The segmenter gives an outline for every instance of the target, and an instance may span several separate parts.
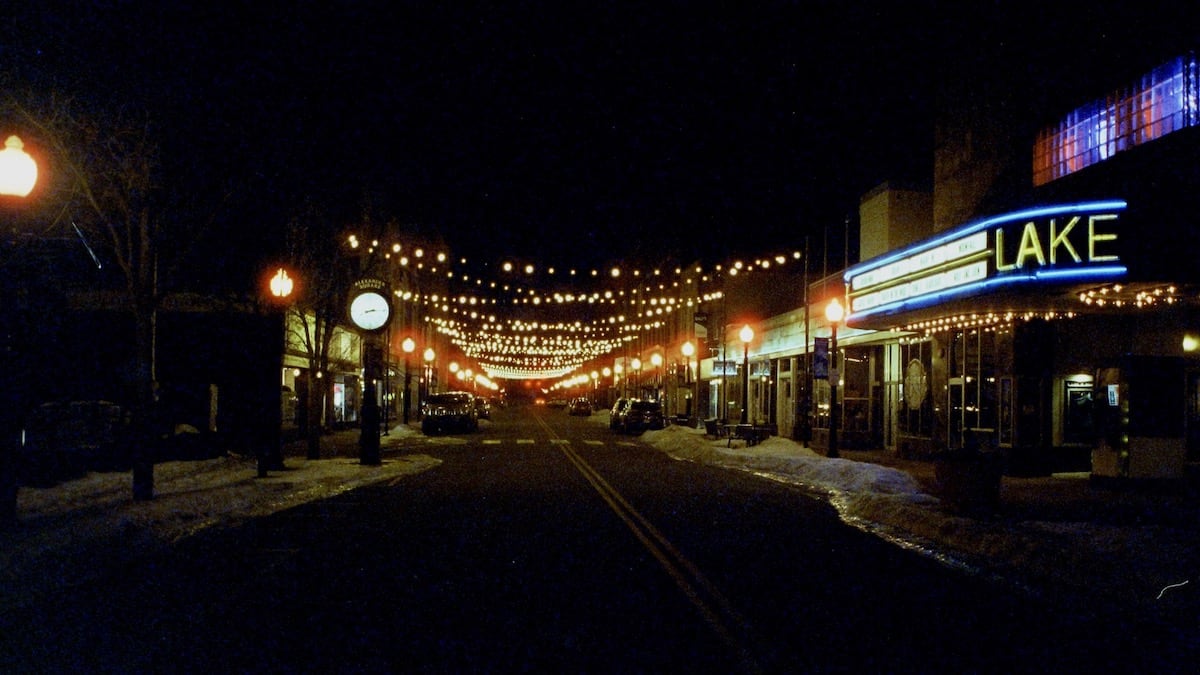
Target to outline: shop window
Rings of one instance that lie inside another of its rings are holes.
[[[843,366],[842,388],[840,392],[843,428],[846,432],[870,432],[870,360],[868,350],[849,348],[844,351],[842,360]]]

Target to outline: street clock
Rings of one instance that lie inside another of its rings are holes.
[[[386,326],[389,320],[391,312],[391,303],[383,291],[379,289],[363,289],[353,295],[350,301],[348,310],[350,319],[354,326],[364,331],[372,332],[380,330]]]

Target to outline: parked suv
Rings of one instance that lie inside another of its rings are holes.
[[[614,404],[610,412],[609,428],[612,430],[617,430],[621,429],[621,420],[631,400],[627,398],[619,398]]]
[[[664,428],[664,419],[662,405],[658,401],[640,400],[633,400],[621,416],[620,423],[621,430],[626,433],[640,433],[648,429],[655,430]]]
[[[437,431],[474,431],[479,427],[474,395],[466,392],[448,392],[430,395],[423,406],[422,432],[428,435]]]

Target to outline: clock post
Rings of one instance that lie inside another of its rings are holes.
[[[377,279],[362,279],[354,284],[348,307],[350,321],[361,331],[363,342],[362,346],[363,376],[364,380],[360,438],[360,463],[364,465],[381,465],[380,450],[380,411],[377,392],[383,361],[383,348],[379,337],[388,325],[391,314],[391,305],[385,283]]]
[[[361,419],[360,448],[360,463],[364,465],[381,465],[380,450],[380,407],[378,403],[377,385],[380,375],[380,364],[382,360],[382,349],[378,342],[376,335],[367,335],[364,340],[363,350],[364,388]]]

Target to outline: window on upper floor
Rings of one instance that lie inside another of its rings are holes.
[[[1135,147],[1181,129],[1200,124],[1200,98],[1198,94],[1198,69],[1195,55],[1177,58],[1152,70],[1130,86],[1114,92],[1105,98],[1093,101],[1069,113],[1057,123],[1042,130],[1038,135],[1033,148],[1033,184],[1039,186],[1109,158],[1115,153]]]

